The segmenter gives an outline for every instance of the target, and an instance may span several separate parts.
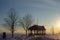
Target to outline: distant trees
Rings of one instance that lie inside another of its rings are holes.
[[[53,36],[54,34],[54,26],[53,25],[51,29]]]
[[[28,15],[23,16],[20,20],[19,22],[22,27],[23,27],[26,32],[26,36],[27,36],[27,32],[28,28],[32,25],[33,21],[32,16],[30,14],[26,14]]]
[[[12,34],[12,39],[14,35],[14,30],[15,32],[14,28],[18,19],[17,20],[17,15],[15,9],[11,8],[8,13],[7,17],[5,19],[4,17],[5,24],[3,25],[6,25],[9,30],[10,30]]]

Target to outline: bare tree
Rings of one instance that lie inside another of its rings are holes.
[[[8,13],[7,17],[5,19],[4,17],[5,25],[8,27],[5,27],[10,29],[8,30],[10,30],[12,34],[12,39],[14,35],[14,30],[15,32],[14,27],[16,26],[17,20],[17,15],[15,9],[11,8]]]
[[[26,35],[27,37],[27,32],[28,28],[32,25],[33,20],[31,15],[29,14],[26,15],[19,20],[20,24],[24,29],[26,31]]]

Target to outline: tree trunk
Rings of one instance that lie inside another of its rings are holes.
[[[12,39],[14,36],[14,31],[12,29]]]
[[[27,40],[27,29],[26,31],[26,40]]]
[[[26,37],[27,35],[27,29],[26,31]]]
[[[12,34],[12,39],[14,36],[14,26],[12,26],[12,32],[11,30]]]

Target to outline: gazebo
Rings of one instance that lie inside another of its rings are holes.
[[[28,28],[29,35],[45,35],[46,34],[46,30],[44,26],[34,25]]]

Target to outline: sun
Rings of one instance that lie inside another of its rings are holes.
[[[60,27],[60,21],[59,19],[56,23],[56,27]]]

